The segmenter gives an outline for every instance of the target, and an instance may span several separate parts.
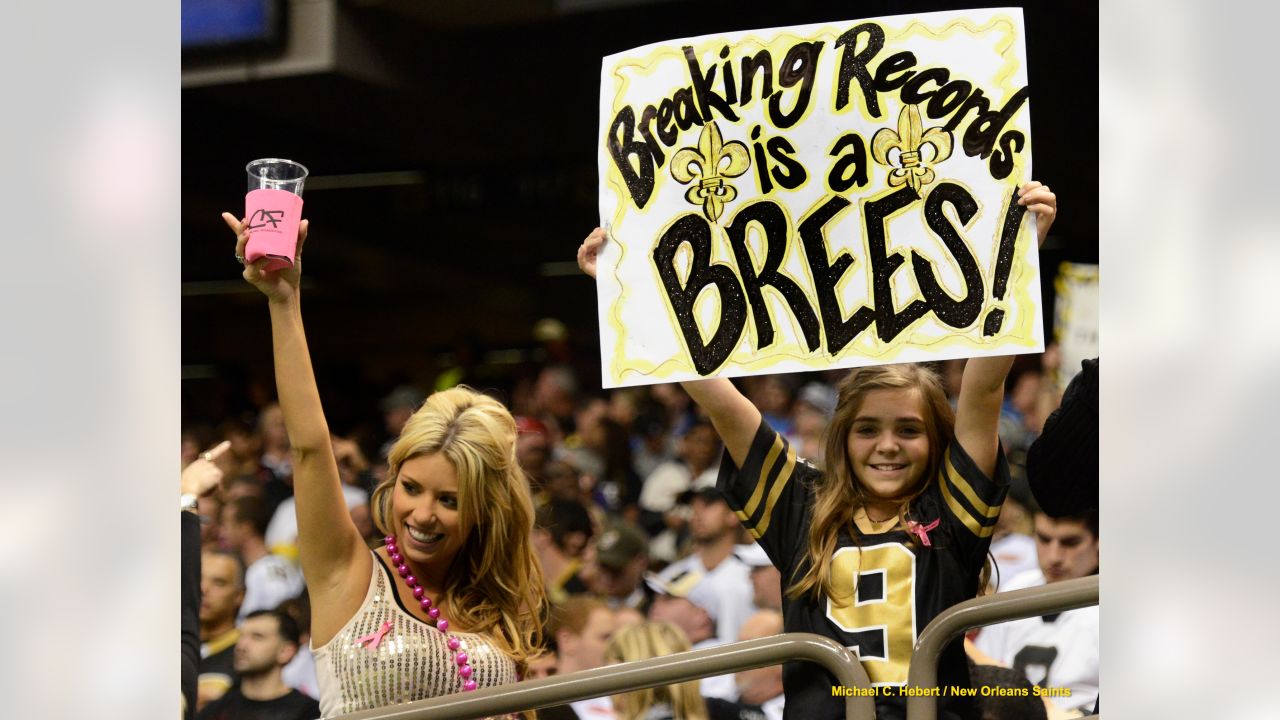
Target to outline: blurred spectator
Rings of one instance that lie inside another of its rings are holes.
[[[606,526],[588,553],[583,578],[592,592],[601,597],[613,609],[623,608],[644,609],[648,603],[641,582],[648,565],[647,538],[639,528],[618,519]]]
[[[715,634],[724,642],[736,641],[741,624],[756,611],[752,598],[752,587],[749,566],[733,554],[740,528],[739,521],[712,480],[710,484],[699,485],[685,495],[692,509],[689,526],[695,552],[663,569],[661,577],[665,582],[681,574],[692,572],[702,575],[720,599],[718,610],[714,614],[717,619]],[[697,643],[691,634],[690,640]]]
[[[1039,356],[1021,355],[1016,358],[1005,382],[1006,389],[999,424],[1000,439],[1011,466],[1011,470],[1016,477],[1024,477],[1026,454],[1042,423],[1039,417],[1041,387],[1043,382]]]
[[[212,702],[199,713],[198,720],[311,720],[319,715],[320,709],[317,701],[287,686],[281,678],[281,670],[293,657],[299,646],[298,628],[291,617],[281,612],[263,610],[252,613],[243,621],[240,636],[235,646],[234,667],[240,678],[240,682],[219,699]]]
[[[608,404],[606,416],[629,434],[633,434],[635,422],[641,412],[645,396],[645,389],[641,387],[613,389],[608,395]]]
[[[704,573],[696,570],[684,569],[673,574],[647,575],[646,581],[655,594],[649,613],[650,620],[656,623],[669,623],[679,629],[692,645],[693,650],[724,644],[724,640],[716,636],[716,627],[724,605],[731,598],[726,598]],[[732,701],[737,698],[737,691],[732,674],[705,678],[700,681],[701,696]]]
[[[220,493],[215,492],[198,498],[197,509],[201,530],[201,540],[202,548],[207,551],[221,549],[221,511],[224,503]]]
[[[604,652],[614,631],[613,612],[600,600],[584,596],[575,596],[552,608],[548,632],[555,642],[557,649],[557,672],[562,675],[601,667],[604,663]],[[611,720],[615,717],[608,697],[583,700],[539,711],[539,716],[547,720]]]
[[[217,491],[224,474],[215,461],[229,450],[230,443],[224,441],[212,449],[201,454],[183,468],[180,479],[181,529],[181,681],[183,718],[193,718],[198,697],[198,678],[200,659],[200,614],[202,573],[200,527],[199,519],[196,513],[198,498]]]
[[[590,503],[590,495],[584,490],[582,477],[575,465],[565,460],[550,460],[545,467],[544,490],[548,499],[558,499],[584,503]]]
[[[692,400],[680,385],[675,383],[653,385],[650,389],[653,396],[663,407],[667,417],[666,425],[672,438],[681,437],[686,433],[695,416]]]
[[[545,496],[544,488],[546,468],[551,452],[551,441],[550,434],[545,424],[538,420],[527,416],[515,416],[517,430],[516,455],[518,462],[529,478],[535,495],[535,504],[540,504],[539,496]]]
[[[964,367],[966,362],[964,358],[941,361],[939,372],[943,379],[946,392],[953,409],[960,392]]]
[[[181,520],[181,574],[180,578],[181,606],[181,667],[182,715],[189,720],[193,716],[197,695],[197,680],[199,664],[199,613],[200,595],[199,591],[200,577],[200,531],[198,519],[195,514],[184,509]]]
[[[677,508],[677,499],[695,485],[713,485],[718,474],[721,449],[719,437],[710,423],[701,419],[693,422],[678,444],[677,458],[659,465],[645,480],[638,500],[641,511],[640,519],[644,526],[654,537],[650,550],[651,556],[664,562],[674,562],[687,522],[687,507]]]
[[[282,670],[282,679],[286,685],[318,700],[319,690],[314,656],[310,648],[311,610],[309,593],[305,589],[298,597],[284,602],[276,609],[292,618],[297,625],[299,634],[298,651]]]
[[[630,440],[623,428],[607,416],[608,406],[605,400],[594,397],[577,412],[577,432],[566,439],[564,444],[568,455],[587,475],[594,477],[593,498],[595,503],[609,513],[621,514],[634,521],[641,483],[632,466]]]
[[[656,687],[617,695],[611,699],[619,720],[708,720],[708,712],[696,680]],[[629,626],[620,630],[610,642],[604,658],[609,665],[665,656],[690,650],[689,642],[677,627],[663,622],[652,622]]]
[[[802,387],[793,407],[794,429],[787,439],[796,447],[798,455],[807,459],[820,469],[824,466],[823,458],[824,450],[823,446],[826,428],[834,414],[837,403],[837,391],[832,387],[823,383],[811,382]]]
[[[750,568],[750,577],[753,589],[753,602],[756,608],[782,611],[781,573],[758,544],[737,545],[733,553]]]
[[[784,700],[781,665],[772,665],[734,674],[739,696],[739,702],[744,705],[759,708],[767,720],[782,720],[783,714]],[[783,632],[783,619],[780,611],[770,609],[759,612],[752,616],[743,624],[740,634],[740,640],[744,641],[779,635]]]
[[[558,661],[555,653],[548,651],[530,659],[528,665],[528,671],[523,679],[532,680],[558,675]],[[544,716],[540,710],[539,717]]]
[[[674,448],[668,433],[668,418],[665,409],[654,400],[648,400],[642,406],[631,425],[633,467],[640,478],[647,478],[662,464],[675,458]]]
[[[744,393],[759,410],[771,427],[784,436],[790,435],[793,431],[792,406],[796,390],[795,381],[789,374],[769,374],[742,378]]]
[[[269,552],[264,535],[269,519],[265,505],[260,498],[246,497],[229,502],[223,509],[222,522],[223,538],[228,550],[238,553],[245,567],[244,593],[238,619],[243,620],[251,611],[274,609],[285,600],[299,596],[304,588],[304,582],[300,569],[288,559]]]
[[[374,479],[370,473],[371,466],[360,446],[354,439],[342,437],[331,433],[331,440],[334,456],[342,484],[359,488],[367,492],[371,492],[375,484]]]
[[[240,635],[235,623],[240,604],[244,597],[244,570],[238,557],[231,553],[205,551],[201,558],[201,598],[199,616],[200,624],[201,656],[200,673],[198,677],[197,710],[226,693],[234,683],[237,677],[233,667],[234,647]]]
[[[181,466],[184,468],[200,457],[201,452],[212,445],[215,439],[215,434],[212,428],[205,424],[198,424],[185,427],[181,434]]]
[[[1093,707],[1099,691],[1099,643],[1098,606],[1092,606],[1069,611],[997,624],[984,628],[975,641],[976,648],[997,662],[1023,673],[1030,682],[1043,688],[1071,688],[1071,696],[1051,698],[1063,709],[1087,711]],[[1035,532],[1040,568],[1013,578],[1005,590],[1022,589],[1087,576],[1097,572],[1099,564],[1099,539],[1096,513],[1056,519],[1039,512],[1035,517]]]
[[[996,585],[1006,583],[1013,578],[1038,567],[1036,543],[1032,535],[1032,515],[1027,506],[1026,489],[1019,486],[1011,489],[1001,509],[993,535],[989,551],[996,564],[988,583],[990,590],[1004,589]]]
[[[425,395],[413,385],[399,385],[380,401],[380,408],[383,414],[386,439],[380,446],[378,459],[379,463],[385,463],[389,452],[395,441],[399,436],[405,424],[415,411],[425,400]]]
[[[242,475],[231,479],[226,483],[222,498],[225,504],[240,498],[250,497],[262,499],[264,495],[264,489],[262,483],[255,477]]]
[[[542,356],[545,361],[551,363],[568,365],[572,359],[572,351],[568,329],[563,322],[554,318],[545,317],[538,320],[534,325],[532,331],[533,337],[541,346]]]
[[[616,627],[615,632],[625,627],[642,623],[646,621],[646,615],[638,609],[626,606],[615,609],[615,623]]]
[[[266,529],[265,540],[269,549],[272,553],[296,562],[298,555],[297,543],[298,531],[296,511],[296,500],[291,496],[280,503],[273,514]],[[364,489],[343,483],[341,487],[347,507],[361,534],[367,540],[372,537],[375,542],[379,539],[369,511],[369,495]]]
[[[555,437],[566,438],[576,431],[575,414],[577,408],[578,382],[571,369],[565,365],[548,365],[540,371],[534,385],[533,398],[535,413],[545,421],[549,421],[553,424],[552,431]]]
[[[282,411],[278,403],[271,403],[260,411],[258,422],[258,429],[262,439],[261,465],[271,472],[276,479],[287,484],[290,480],[292,473],[292,454]]]
[[[562,603],[572,595],[586,593],[587,587],[579,576],[583,563],[582,557],[587,544],[594,535],[590,515],[580,503],[564,500],[554,500],[537,508],[532,540],[534,549],[541,564],[548,598],[552,604]]]
[[[262,440],[251,424],[238,419],[223,421],[219,426],[219,432],[223,439],[230,442],[230,452],[224,457],[225,461],[224,469],[229,477],[251,477],[257,479],[261,484],[265,479],[262,474],[266,471],[261,462],[263,447]]]

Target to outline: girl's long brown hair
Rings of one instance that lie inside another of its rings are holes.
[[[372,494],[371,511],[380,533],[392,533],[391,514],[392,493],[404,462],[419,455],[441,453],[452,465],[459,480],[458,509],[462,532],[466,539],[446,574],[444,596],[456,624],[466,631],[491,634],[515,661],[522,676],[529,660],[540,651],[547,604],[542,573],[530,541],[534,517],[529,481],[515,459],[516,426],[510,413],[499,401],[462,386],[432,394],[410,418],[388,456],[388,475]]]
[[[871,390],[913,389],[919,394],[929,448],[929,461],[925,472],[914,486],[906,489],[900,498],[900,517],[938,475],[946,448],[954,438],[954,414],[949,404],[942,381],[938,374],[923,365],[903,364],[860,368],[851,372],[840,385],[836,411],[826,431],[825,444],[826,469],[814,490],[814,503],[807,547],[808,569],[804,576],[792,583],[786,594],[795,599],[807,593],[816,599],[824,595],[840,601],[851,597],[852,588],[835,588],[832,584],[830,559],[835,553],[839,532],[843,530],[857,539],[854,516],[867,502],[869,496],[860,481],[854,476],[848,450],[848,438],[861,404]]]

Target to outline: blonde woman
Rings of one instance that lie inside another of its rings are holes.
[[[699,691],[699,681],[692,681],[635,691],[613,696],[613,704],[618,720],[708,720],[707,706]],[[623,627],[613,635],[605,651],[605,664],[614,664],[664,656],[690,650],[689,641],[678,628],[666,622],[645,622]]]
[[[305,219],[300,227],[294,267],[269,273],[258,264],[245,265],[243,277],[267,297],[271,320],[277,388],[292,451],[300,560],[313,605],[312,636],[322,712],[326,717],[517,681],[538,651],[545,600],[542,576],[530,543],[533,515],[529,483],[515,460],[516,426],[510,413],[496,400],[462,387],[431,395],[407,422],[389,454],[387,478],[374,492],[370,508],[385,545],[370,552],[348,512],[303,330],[299,300],[301,253],[309,226]],[[223,218],[237,235],[236,257],[245,255],[245,223],[224,212]]]

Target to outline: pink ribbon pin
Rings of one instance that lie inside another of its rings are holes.
[[[392,623],[389,621],[384,622],[379,630],[356,639],[357,645],[366,646],[370,649],[376,649],[380,644],[384,637],[392,629]]]
[[[908,532],[916,535],[925,547],[931,547],[931,543],[928,532],[936,528],[940,523],[940,518],[926,525],[923,525],[915,521],[907,521],[907,528]]]

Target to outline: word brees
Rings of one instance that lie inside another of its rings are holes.
[[[1070,687],[1054,687],[1046,688],[1035,686],[1029,688],[994,686],[984,685],[976,687],[950,686],[922,688],[907,686],[851,687],[839,685],[832,687],[832,697],[999,697],[1069,697],[1073,694]]]
[[[691,82],[655,104],[646,105],[639,113],[630,105],[621,106],[609,128],[607,147],[636,207],[644,208],[654,188],[655,167],[662,167],[680,132],[712,122],[716,114],[730,122],[741,122],[734,106],[745,108],[753,102],[755,79],[759,77],[760,100],[766,103],[769,122],[780,131],[792,127],[808,114],[820,54],[825,44],[819,40],[794,43],[777,66],[767,48],[742,58],[736,75],[728,46],[720,48],[721,67],[713,64],[704,70],[692,46],[682,47]],[[1019,87],[998,109],[972,82],[952,77],[950,70],[942,67],[916,68],[918,58],[910,51],[899,51],[883,59],[873,70],[870,65],[885,45],[885,31],[869,21],[844,32],[834,43],[840,53],[835,80],[833,109],[837,114],[849,107],[852,84],[860,90],[862,110],[871,118],[882,118],[880,94],[897,91],[904,105],[919,105],[928,119],[951,116],[942,128],[955,133],[967,116],[970,120],[960,140],[965,154],[988,159],[993,179],[1007,178],[1014,168],[1013,156],[1027,147],[1023,132],[1003,129],[1028,98],[1028,86]],[[768,140],[768,154],[786,170],[768,170],[760,142],[754,142],[762,194],[772,190],[771,176],[787,189],[800,186],[806,178],[806,169],[792,158],[796,149],[782,137]],[[865,141],[854,133],[842,136],[830,153],[834,156],[851,146],[855,155],[844,160],[865,166]],[[783,108],[783,90],[796,88],[790,110]],[[751,140],[760,140],[760,126],[752,128]],[[865,167],[856,173],[865,184]],[[716,89],[716,71],[720,70],[720,89]],[[831,187],[838,192],[848,187]]]
[[[795,231],[809,266],[817,302],[816,313],[806,289],[780,270],[787,246],[793,243],[787,216],[774,201],[762,199],[741,208],[724,228],[736,265],[712,262],[713,226],[699,213],[684,214],[662,232],[651,257],[697,373],[706,376],[720,368],[736,349],[751,316],[757,352],[774,343],[773,321],[761,290],[767,286],[780,293],[798,324],[808,353],[818,353],[825,335],[827,355],[835,356],[856,337],[874,325],[878,339],[886,344],[929,313],[951,328],[965,329],[977,322],[988,299],[980,267],[963,236],[942,211],[947,205],[966,226],[978,211],[977,202],[962,185],[942,182],[925,196],[922,210],[928,228],[943,241],[967,288],[963,297],[954,299],[935,276],[933,261],[911,250],[911,269],[921,296],[901,309],[895,308],[892,277],[907,260],[901,252],[888,250],[885,221],[923,198],[910,185],[863,203],[862,213],[869,257],[862,259],[873,284],[870,302],[847,317],[838,297],[841,279],[856,262],[848,252],[829,257],[825,226],[853,203],[838,194],[821,199],[804,217]],[[1010,196],[997,232],[1000,239],[989,299],[998,303],[1005,299],[1018,229],[1026,208],[1016,203],[1016,189]],[[719,316],[710,340],[705,341],[694,311],[700,294],[714,287],[719,297]],[[759,224],[766,243],[763,267],[759,269],[746,244],[747,226]],[[983,336],[998,334],[1006,311],[994,306],[982,319]],[[675,256],[684,244],[692,250],[688,277],[682,280]]]

